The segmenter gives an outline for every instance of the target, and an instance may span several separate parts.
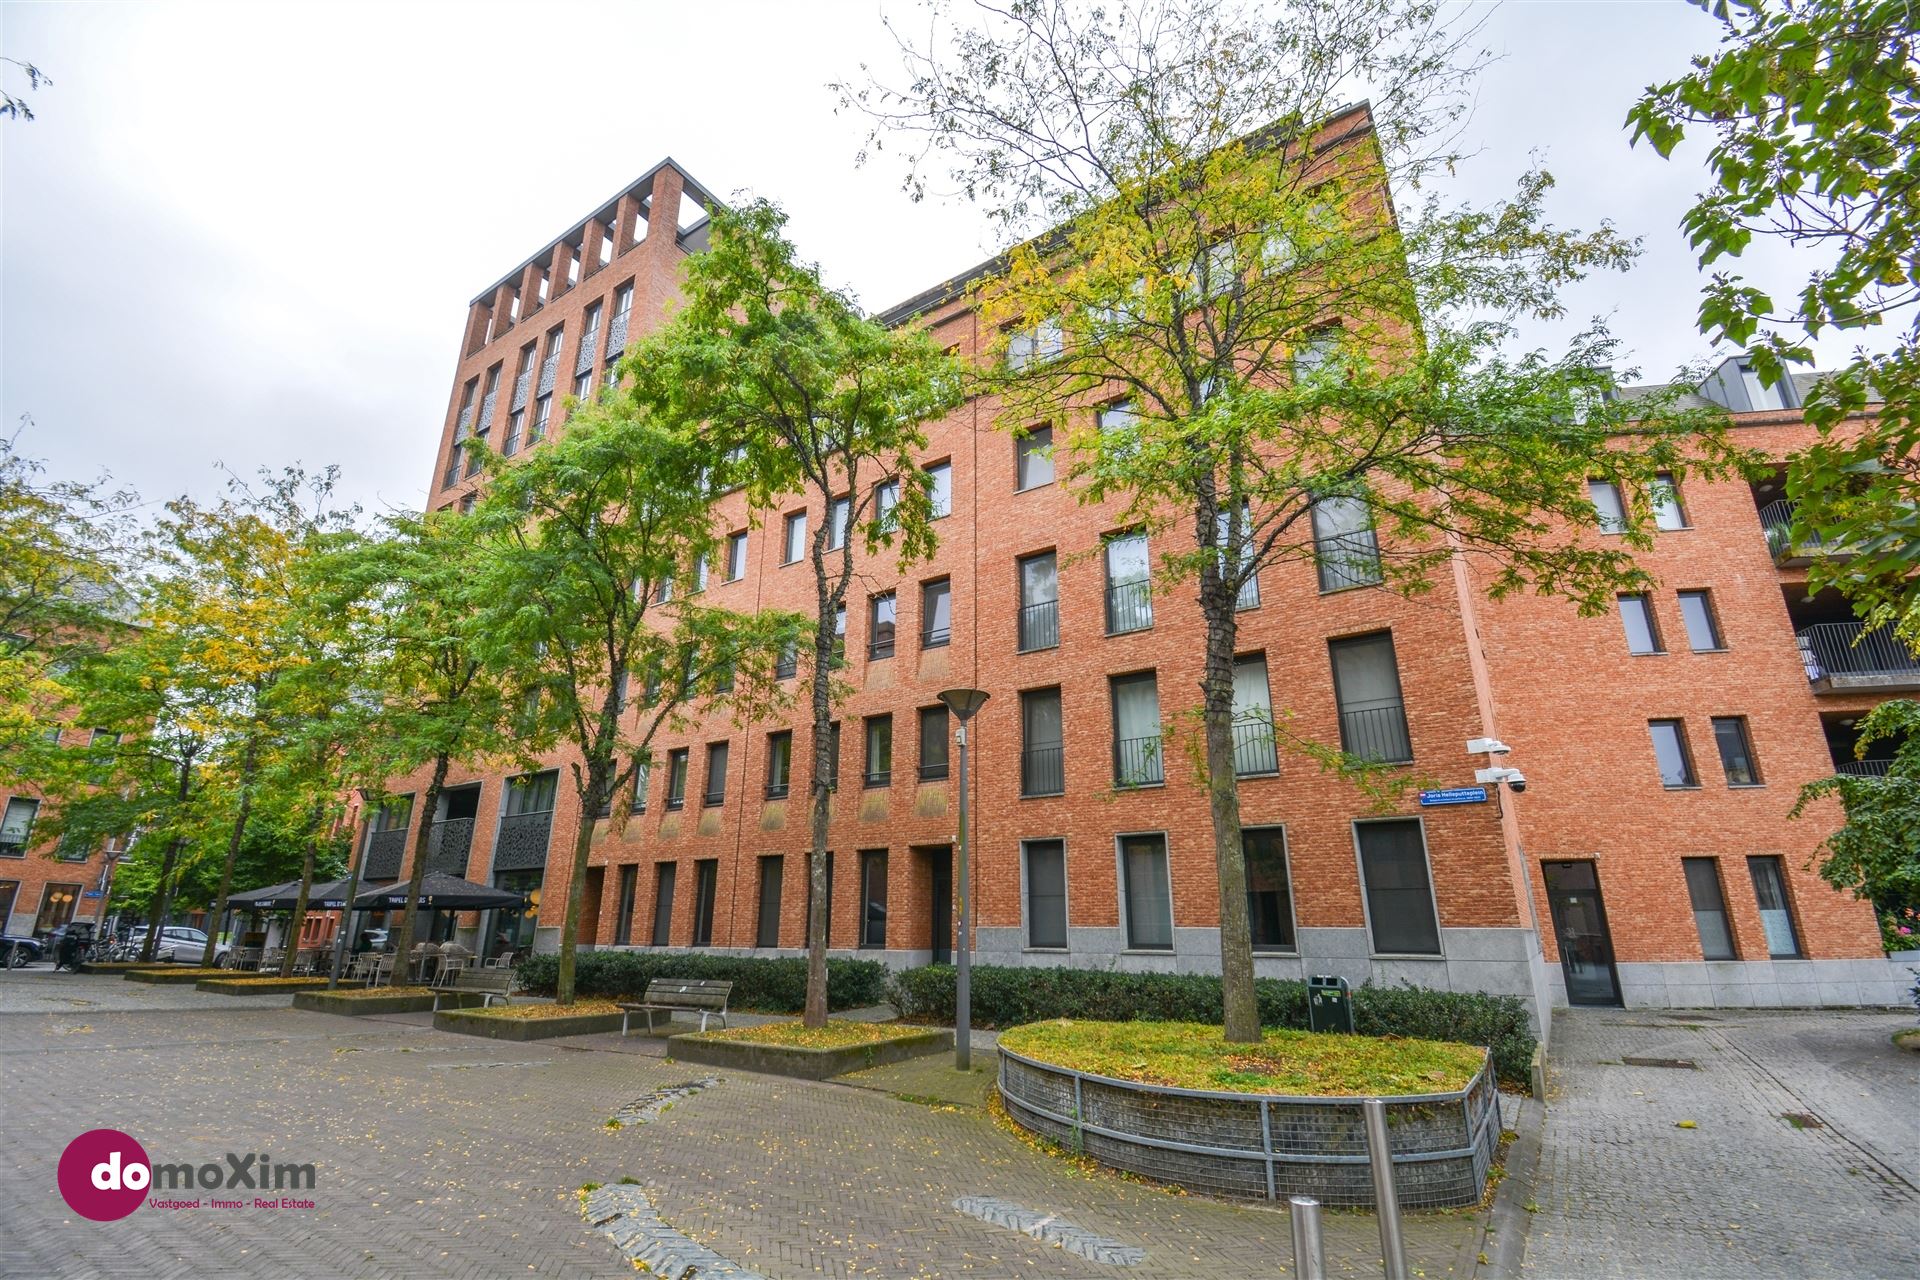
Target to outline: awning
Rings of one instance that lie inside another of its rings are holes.
[[[520,907],[526,901],[522,894],[501,890],[453,876],[429,873],[424,877],[417,902],[420,909],[469,910]],[[359,894],[354,901],[356,910],[381,910],[404,909],[409,885],[402,881],[369,889]]]

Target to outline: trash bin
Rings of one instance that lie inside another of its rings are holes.
[[[1354,1020],[1349,982],[1343,977],[1317,975],[1309,978],[1308,985],[1310,1029],[1315,1032],[1354,1033]]]

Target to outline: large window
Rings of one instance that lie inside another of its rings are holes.
[[[719,742],[708,745],[707,754],[703,807],[717,807],[724,803],[729,755],[729,743]]]
[[[929,481],[930,519],[938,519],[950,515],[952,510],[952,470],[949,462],[939,462],[926,467],[926,474]]]
[[[617,946],[632,945],[633,919],[636,904],[638,864],[621,865],[618,870],[618,890],[613,943]]]
[[[1064,792],[1063,728],[1060,690],[1056,687],[1021,692],[1022,730],[1022,796],[1058,795]]]
[[[921,617],[921,645],[924,650],[949,645],[951,638],[951,588],[949,579],[942,578],[922,584]]]
[[[15,880],[0,880],[0,934],[11,934],[10,921],[13,907],[17,897],[19,882]]]
[[[670,810],[684,809],[688,771],[689,748],[678,748],[669,753],[669,775],[667,788],[666,807]]]
[[[788,564],[796,563],[806,556],[807,512],[801,511],[788,514],[784,520],[783,555],[783,563]]]
[[[1311,509],[1319,590],[1328,592],[1378,584],[1383,578],[1377,538],[1367,500],[1358,496],[1331,496],[1315,502]]]
[[[828,550],[838,550],[845,546],[849,534],[851,513],[851,497],[839,497],[831,500],[828,507],[827,546]]]
[[[701,859],[696,862],[696,894],[691,945],[695,947],[711,947],[717,889],[718,859]]]
[[[945,780],[949,772],[949,714],[946,706],[942,704],[920,708],[918,715],[918,776],[921,781]]]
[[[1020,653],[1057,647],[1059,642],[1057,564],[1055,554],[1050,551],[1022,557],[1018,562],[1020,601],[1018,620],[1018,646]]]
[[[891,659],[895,655],[896,633],[896,594],[891,592],[869,597],[869,660]]]
[[[50,883],[44,885],[40,904],[33,930],[34,934],[43,934],[71,923],[83,886],[76,883]]]
[[[1236,775],[1241,777],[1276,773],[1278,768],[1275,726],[1264,653],[1241,656],[1236,660],[1234,678],[1234,755]]]
[[[505,814],[509,817],[521,815],[548,812],[554,808],[558,777],[557,771],[550,770],[541,773],[519,776],[509,780],[506,791]]]
[[[1160,784],[1164,779],[1161,745],[1161,726],[1155,672],[1146,672],[1111,678],[1111,693],[1114,734],[1114,784],[1122,788]]]
[[[862,899],[862,913],[859,945],[863,948],[884,948],[886,943],[887,903],[887,850],[864,850],[861,855]]]
[[[868,789],[889,787],[891,782],[892,718],[891,713],[866,718],[864,724],[865,758],[863,773],[863,785]]]
[[[1030,428],[1015,439],[1016,490],[1023,491],[1051,484],[1054,478],[1052,443],[1052,428],[1047,425],[1039,425]]]
[[[1678,598],[1690,648],[1696,652],[1712,652],[1726,648],[1711,601],[1711,593],[1706,589],[1678,591]]]
[[[1617,599],[1629,652],[1635,655],[1649,655],[1663,652],[1649,596],[1643,593],[1621,594]]]
[[[783,880],[783,859],[780,855],[764,856],[759,859],[757,928],[756,933],[756,946],[763,948],[777,948],[780,944],[780,921]]]
[[[1757,856],[1747,858],[1770,959],[1797,959],[1801,953],[1787,895],[1781,858],[1773,856]]]
[[[1027,947],[1039,949],[1065,949],[1067,945],[1067,893],[1064,842],[1057,840],[1023,841],[1026,873],[1026,901]]]
[[[1248,888],[1248,909],[1252,946],[1255,951],[1292,952],[1296,947],[1284,829],[1279,827],[1257,827],[1243,829],[1243,850]]]
[[[8,800],[0,821],[0,857],[24,857],[27,852],[32,829],[40,803],[37,799],[17,796]]]
[[[1728,786],[1741,787],[1759,786],[1761,782],[1746,719],[1742,717],[1714,717],[1711,722]]]
[[[1171,896],[1165,836],[1158,834],[1122,836],[1119,841],[1127,948],[1131,950],[1171,950],[1173,946]]]
[[[1696,786],[1697,780],[1682,720],[1675,719],[1658,719],[1649,721],[1649,729],[1662,785],[1668,788],[1686,788]]]
[[[747,567],[747,545],[748,533],[744,531],[736,531],[728,535],[726,557],[726,580],[730,582],[744,579]]]
[[[1391,632],[1380,633],[1331,641],[1330,648],[1343,751],[1365,760],[1384,763],[1409,763],[1413,756]]]
[[[676,864],[671,862],[657,863],[655,899],[651,940],[651,945],[660,947],[669,946],[676,877]]]
[[[1064,336],[1062,324],[1058,319],[1047,319],[1032,328],[1014,332],[1009,335],[1006,360],[1008,369],[1017,371],[1036,363],[1047,361],[1060,355],[1064,349]]]
[[[1357,822],[1355,828],[1373,950],[1380,954],[1437,955],[1440,951],[1439,929],[1420,823],[1416,820]]]
[[[1600,532],[1612,534],[1624,532],[1626,525],[1625,511],[1620,492],[1617,486],[1609,481],[1595,479],[1588,482],[1589,496],[1596,510]]]
[[[1107,537],[1104,547],[1106,578],[1106,626],[1109,634],[1122,634],[1151,628],[1153,622],[1148,545],[1145,533],[1129,532]]]
[[[1723,889],[1717,862],[1711,858],[1683,858],[1682,863],[1690,901],[1702,949],[1703,958],[1707,960],[1732,960],[1737,958],[1725,905]]]
[[[790,730],[771,733],[768,737],[768,762],[766,786],[766,797],[770,800],[786,798],[790,793],[793,736]]]
[[[1676,479],[1671,472],[1662,471],[1657,473],[1648,495],[1653,509],[1657,529],[1664,530],[1681,530],[1689,527]]]

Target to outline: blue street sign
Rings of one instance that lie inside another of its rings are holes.
[[[96,899],[102,897],[102,892],[97,890],[88,890],[83,892],[83,898],[88,899]]]
[[[1487,789],[1482,786],[1473,786],[1421,791],[1419,798],[1421,806],[1432,806],[1462,804],[1485,802],[1488,797]]]

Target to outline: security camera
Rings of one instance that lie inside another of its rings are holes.
[[[1481,784],[1499,785],[1503,783],[1516,793],[1524,792],[1527,784],[1524,775],[1520,770],[1506,767],[1493,767],[1476,770],[1475,781]]]
[[[1523,793],[1527,787],[1527,781],[1523,773],[1518,770],[1511,770],[1506,780],[1507,786],[1516,794]]]
[[[1496,738],[1490,737],[1482,737],[1467,740],[1467,746],[1468,754],[1487,754],[1504,755],[1510,753],[1511,749],[1508,745]]]

